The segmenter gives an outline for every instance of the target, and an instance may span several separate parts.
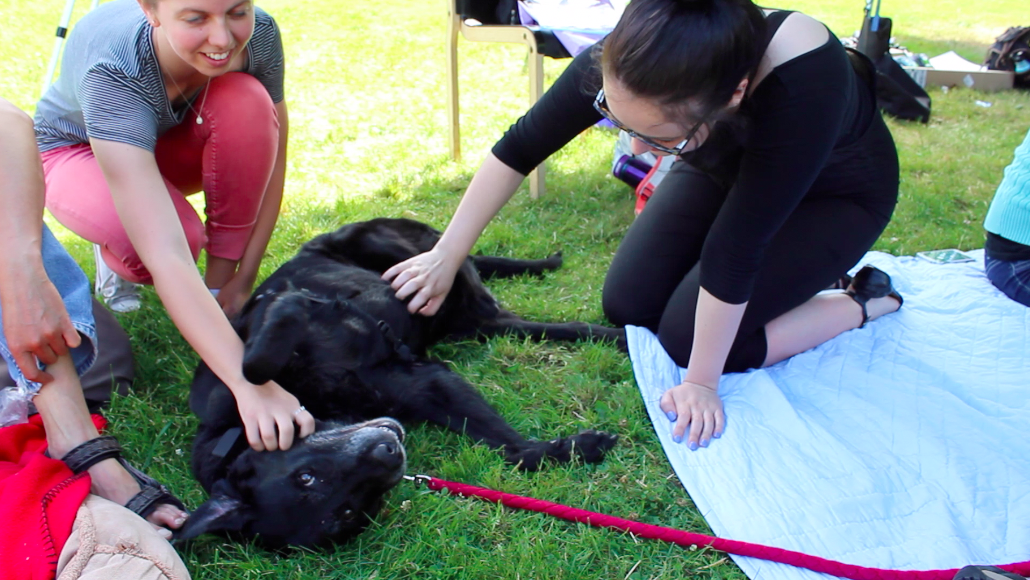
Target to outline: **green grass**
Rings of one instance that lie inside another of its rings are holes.
[[[448,161],[445,104],[444,21],[443,2],[270,0],[261,4],[281,23],[287,50],[291,140],[285,207],[262,270],[266,276],[308,238],[346,222],[378,216],[408,216],[444,227],[477,165],[506,127],[524,110],[528,97],[524,52],[513,46],[460,44],[464,161]],[[655,523],[705,532],[708,528],[671,470],[648,422],[626,357],[608,345],[529,344],[509,338],[441,346],[433,351],[480,388],[519,431],[542,438],[591,426],[620,434],[620,443],[603,465],[554,467],[536,474],[522,474],[505,465],[496,453],[435,427],[414,427],[409,440],[411,470]],[[182,553],[195,578],[529,578],[549,579],[744,578],[721,553],[680,548],[470,500],[444,497],[401,483],[373,528],[354,542],[332,550],[272,552],[205,537]],[[521,279],[490,284],[491,288],[510,309],[535,319],[603,321],[599,297],[605,269],[633,215],[629,189],[607,175],[614,135],[592,129],[550,160],[547,197],[533,202],[523,190],[490,226],[476,248],[486,253],[539,258],[561,248],[566,268],[541,280]],[[976,248],[983,244],[982,220],[1001,173],[1030,124],[1030,97],[1025,93],[934,92],[934,117],[928,125],[890,122],[901,155],[902,195],[894,220],[875,248],[899,254],[940,247]],[[195,424],[185,401],[195,358],[149,289],[143,311],[119,317],[131,335],[138,364],[138,382],[129,396],[115,400],[108,414],[131,456],[194,506],[205,497],[188,472],[189,441]],[[977,61],[995,36],[1024,16],[1024,0],[977,3],[955,0],[916,0],[883,7],[901,43],[932,55],[952,48]],[[31,111],[37,98],[62,3],[0,0],[0,95]],[[796,0],[784,6],[814,14],[844,36],[858,28],[863,3],[858,0]],[[48,220],[89,274],[93,268],[89,246]],[[547,78],[552,81],[565,64],[548,61]]]

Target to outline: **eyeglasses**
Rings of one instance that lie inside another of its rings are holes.
[[[612,123],[618,128],[653,149],[665,154],[674,155],[682,155],[685,151],[693,138],[705,123],[704,120],[698,122],[690,129],[683,141],[673,147],[666,146],[658,143],[652,138],[640,135],[627,127],[617,120],[608,108],[603,89],[598,92],[593,104],[594,108],[606,119]]]

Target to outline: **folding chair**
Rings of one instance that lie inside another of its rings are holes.
[[[57,28],[55,42],[48,68],[42,85],[41,96],[49,88],[52,83],[61,54],[64,42],[67,35],[75,3],[75,0],[66,0],[66,4]],[[92,0],[90,10],[95,9],[99,4],[100,0]]]
[[[41,97],[45,94],[52,84],[63,49],[64,42],[67,36],[76,0],[67,0],[57,28],[54,47],[40,93]],[[99,273],[104,266],[100,254],[100,246],[92,243],[94,250],[94,256],[96,268]],[[98,7],[100,0],[92,0],[89,8],[90,12]]]
[[[529,64],[530,106],[539,100],[544,90],[543,57],[560,58],[571,58],[571,54],[561,44],[552,31],[539,27],[509,23],[518,22],[514,0],[449,0],[448,19],[448,47],[447,58],[449,85],[448,92],[448,112],[450,123],[451,155],[454,160],[460,159],[460,136],[457,45],[459,31],[466,40],[476,42],[494,42],[523,44],[528,48]],[[532,198],[537,198],[544,193],[545,167],[543,163],[530,174],[530,190]]]

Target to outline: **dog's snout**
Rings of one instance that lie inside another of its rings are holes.
[[[372,452],[372,457],[376,460],[384,464],[392,464],[396,462],[400,453],[400,448],[398,444],[391,442],[384,442],[376,445]]]

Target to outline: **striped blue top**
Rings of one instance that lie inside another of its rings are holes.
[[[997,190],[989,208],[984,224],[987,231],[1018,243],[1030,246],[1030,131],[1022,144],[1016,148],[1013,162],[1005,169],[1003,179]]]
[[[174,109],[169,101],[151,37],[152,28],[136,0],[114,0],[91,11],[76,24],[67,41],[62,59],[61,74],[36,106],[35,125],[38,148],[42,151],[88,142],[92,138],[129,144],[154,151],[158,137],[181,122],[189,109],[185,103]],[[259,8],[255,8],[255,30],[248,44],[245,71],[261,81],[275,104],[283,100],[284,57],[279,29],[272,17]]]

